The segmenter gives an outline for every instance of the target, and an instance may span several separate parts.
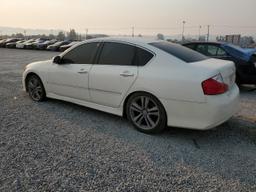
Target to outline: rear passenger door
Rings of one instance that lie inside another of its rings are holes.
[[[90,72],[89,81],[89,86],[91,98],[93,102],[98,104],[116,108],[119,107],[124,97],[136,79],[138,74],[138,65],[144,59],[139,59],[137,52],[139,53],[138,49],[136,46],[124,43],[116,42],[104,42],[100,55],[98,56],[98,60],[97,64],[94,64]]]

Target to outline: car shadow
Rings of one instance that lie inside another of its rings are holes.
[[[251,174],[256,171],[254,164],[256,159],[255,155],[256,143],[256,123],[236,115],[227,122],[213,129],[205,131],[193,130],[170,127],[167,127],[162,133],[153,135],[145,134],[138,131],[129,123],[127,119],[71,103],[52,99],[48,99],[48,101],[42,104],[39,104],[41,109],[53,116],[79,128],[84,131],[88,130],[90,132],[102,135],[107,139],[114,139],[139,150],[147,154],[154,164],[160,167],[165,166],[170,167],[174,167],[179,164],[203,171],[229,179],[236,179],[246,183],[250,183],[254,182],[254,174]],[[246,167],[252,167],[251,173],[246,169],[242,169],[236,162],[241,162]],[[241,178],[248,178],[245,182]]]
[[[196,148],[200,148],[198,142],[203,141],[207,141],[212,143],[216,142],[217,143],[219,139],[226,138],[230,136],[234,136],[241,137],[247,140],[248,138],[243,137],[252,136],[256,130],[256,122],[239,116],[235,116],[227,122],[215,128],[208,130],[196,130],[186,129],[174,127],[168,127],[161,133],[152,135],[139,132],[130,124],[126,118],[99,111],[94,109],[89,108],[71,103],[63,101],[52,99],[47,99],[48,106],[50,105],[57,106],[56,110],[58,111],[58,107],[68,110],[67,114],[58,112],[56,115],[61,115],[65,120],[72,121],[72,123],[83,127],[88,124],[87,120],[92,121],[89,123],[93,123],[92,127],[96,127],[96,130],[105,134],[110,134],[113,136],[124,138],[130,134],[134,138],[143,136],[146,137],[152,137],[155,139],[166,139],[176,137],[178,137],[185,140],[189,139],[193,141],[192,143]],[[253,137],[249,137],[253,139],[252,143],[256,143]],[[81,114],[82,115],[88,118],[82,118]],[[49,112],[54,113],[54,109]],[[70,115],[70,110],[72,111],[72,115]]]

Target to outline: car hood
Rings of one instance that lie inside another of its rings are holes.
[[[256,54],[256,48],[241,48],[236,46],[230,45],[223,45],[223,48],[232,56],[238,59],[239,59],[243,60],[247,62],[250,61],[252,55],[255,54]]]
[[[49,60],[41,61],[31,63],[26,66],[26,68],[32,68],[36,66],[37,66],[41,65],[39,66],[50,64],[48,63],[52,63],[52,59]]]

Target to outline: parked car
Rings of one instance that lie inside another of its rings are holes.
[[[35,40],[32,44],[32,49],[37,49],[38,44],[42,43],[50,39],[43,38],[39,38]]]
[[[256,49],[244,49],[237,46],[235,46],[231,44],[220,42],[196,42],[194,43],[187,43],[183,45],[187,47],[197,51],[207,56],[214,58],[233,61],[235,63],[236,69],[236,80],[238,84],[256,84]]]
[[[70,43],[70,41],[59,41],[54,44],[48,46],[47,49],[47,50],[54,51],[59,51],[60,46],[66,45]]]
[[[57,42],[58,41],[54,39],[52,40],[48,40],[41,43],[38,43],[37,45],[37,49],[42,50],[48,49],[47,48],[48,46],[53,44]]]
[[[24,42],[24,40],[18,40],[17,42],[13,42],[9,43],[6,44],[6,48],[16,48],[16,44],[19,42],[20,43]]]
[[[24,41],[26,42],[23,42],[19,43],[21,42],[16,43],[16,48],[22,49],[26,47],[27,44],[29,44],[29,45],[35,41],[34,39],[30,39],[28,40]]]
[[[78,41],[76,41],[69,43],[70,44],[60,46],[59,50],[62,52],[75,45],[79,43]]]
[[[0,47],[4,47],[3,46],[7,40],[8,39],[3,39],[1,40],[0,41]]]
[[[88,107],[122,116],[127,116],[133,125],[140,131],[148,133],[153,133],[161,131],[167,126],[206,130],[217,126],[226,121],[237,111],[239,103],[239,90],[235,82],[235,67],[233,62],[216,59],[211,59],[199,53],[179,45],[170,43],[163,41],[150,40],[138,38],[104,38],[102,39],[94,39],[80,43],[51,60],[38,62],[27,65],[23,74],[23,84],[24,88],[29,94],[33,101],[42,101],[47,97],[71,102]]]
[[[33,49],[34,47],[34,43],[37,41],[33,39],[30,40],[24,43],[24,47],[22,48],[27,49]]]
[[[5,40],[1,43],[0,42],[0,47],[6,47],[6,44],[16,42],[20,40],[21,39],[14,38],[10,38]]]

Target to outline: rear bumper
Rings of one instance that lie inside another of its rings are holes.
[[[207,130],[215,127],[223,123],[229,119],[238,111],[239,105],[239,89],[235,84],[228,93],[216,96],[206,96],[206,103],[198,103],[181,101],[169,100],[161,100],[166,110],[168,119],[168,126],[176,127],[193,129],[202,130]]]

